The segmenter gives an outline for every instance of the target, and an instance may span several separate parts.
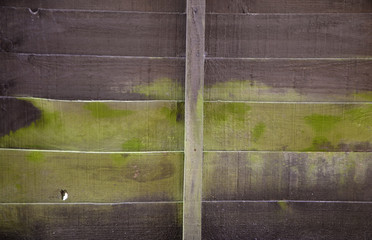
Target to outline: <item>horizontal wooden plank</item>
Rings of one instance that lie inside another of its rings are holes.
[[[237,102],[205,102],[204,111],[205,128],[204,133],[204,150],[242,150],[295,151],[328,151],[332,152],[367,151],[372,151],[372,104],[356,104],[340,103],[336,104],[326,103],[271,103]]]
[[[114,100],[184,100],[184,87],[185,63],[184,59],[166,58],[132,58],[110,57],[43,55],[0,53],[0,95],[7,96],[38,97],[53,99]]]
[[[238,240],[253,239],[351,239],[372,239],[372,203],[356,203],[298,202],[300,203],[280,201],[282,202],[209,202],[203,203],[203,222],[202,231],[203,239],[207,240],[211,239],[215,240],[234,239]]]
[[[148,204],[90,205],[65,205],[0,205],[0,238],[3,239],[109,239],[131,239],[135,240],[142,239],[182,239],[182,204],[172,203],[150,203]]]
[[[66,150],[95,151],[130,151],[183,150],[184,102],[161,101],[143,102],[95,102],[91,101],[83,102],[60,101],[37,99],[30,99],[0,98],[0,147],[5,148],[59,149]]]
[[[203,169],[203,200],[262,200],[279,199],[305,200],[366,201],[372,201],[372,153],[305,153],[283,152],[205,152],[204,156]]]
[[[243,15],[209,14],[206,18],[206,51],[208,56],[213,57],[252,57],[281,58],[289,57],[293,58],[348,57],[370,57],[372,53],[372,14],[292,14],[288,15],[278,14],[251,14]]]
[[[13,8],[1,7],[0,12],[1,50],[7,52],[14,52],[56,54],[111,55],[120,56],[124,55],[133,56],[184,56],[185,50],[185,14],[144,13],[124,12],[96,12],[40,9],[35,13],[26,8]]]
[[[372,59],[336,60],[324,60],[280,59],[209,59],[206,61],[205,100],[259,101],[372,101],[372,83],[371,79],[372,73]]]
[[[236,0],[232,1],[220,0],[211,0],[207,2],[207,12],[224,13],[363,13],[372,12],[372,2],[369,0],[274,0]]]
[[[65,190],[69,193],[66,202],[101,202],[156,201],[168,201],[173,200],[182,201],[183,175],[183,153],[175,153],[112,154],[84,153],[51,152],[8,150],[0,150],[0,196],[1,202],[17,202],[21,203],[38,202],[62,202],[61,190]]]
[[[58,0],[44,0],[40,1],[18,0],[0,0],[0,6],[23,7],[34,8],[67,9],[99,10],[122,11],[138,11],[161,12],[185,12],[185,1],[181,0],[159,0],[155,1],[151,0],[108,0],[104,1],[96,0],[66,0],[62,1]]]

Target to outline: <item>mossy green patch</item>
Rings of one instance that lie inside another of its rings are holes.
[[[132,138],[134,139],[131,139],[122,144],[122,150],[125,151],[139,151],[144,149],[145,147],[145,146],[142,141],[143,140],[136,138]]]
[[[356,100],[371,101],[372,101],[372,91],[364,91],[366,92],[355,93],[354,96]]]
[[[307,123],[312,126],[313,129],[318,133],[320,133],[328,131],[332,129],[335,125],[337,123],[341,121],[341,117],[339,116],[325,115],[317,114],[313,114],[309,116],[306,116],[305,119],[306,123]]]
[[[123,110],[111,109],[106,103],[100,102],[89,102],[91,103],[86,103],[84,106],[84,108],[90,111],[93,117],[94,116],[96,118],[113,118],[127,116],[134,113],[132,112],[134,111],[127,110]]]
[[[168,78],[159,78],[148,84],[144,85],[138,85],[134,87],[133,91],[136,93],[142,94],[150,98],[156,99],[169,100],[183,100],[184,98],[184,87],[178,82]]]
[[[119,166],[123,166],[127,161],[130,156],[129,154],[111,154],[111,158],[114,164],[114,165]]]
[[[335,148],[327,138],[323,136],[317,136],[312,140],[312,144],[311,147],[307,148],[301,151],[307,152],[308,151],[317,151],[322,152],[333,151]]]
[[[263,134],[265,130],[266,126],[263,122],[259,122],[261,123],[256,124],[254,128],[252,133],[253,141],[256,142],[259,140],[259,139]]]
[[[30,102],[42,112],[41,118],[27,126],[0,138],[0,147],[7,148],[59,149],[68,150],[91,151],[123,151],[123,146],[128,150],[132,151],[145,150],[183,150],[183,142],[184,120],[182,115],[183,109],[183,103],[171,102],[110,102],[106,103],[98,102],[87,103],[81,102],[74,102],[56,101],[37,99],[30,99]],[[141,139],[142,145],[137,142],[132,139]]]
[[[285,211],[288,210],[289,207],[287,202],[285,201],[279,201],[277,202],[281,210]]]
[[[31,162],[38,163],[40,163],[44,161],[45,160],[44,158],[44,154],[41,152],[32,152],[27,155],[27,160]]]
[[[229,102],[225,103],[205,103],[204,108],[205,106],[204,114],[206,117],[208,121],[208,119],[212,119],[215,121],[221,122],[225,122],[232,119],[235,119],[239,121],[244,121],[245,117],[246,119],[246,115],[251,109],[251,108],[248,104],[244,103],[234,102]]]

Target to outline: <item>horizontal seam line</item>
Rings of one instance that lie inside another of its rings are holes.
[[[343,101],[336,101],[338,102],[332,101],[286,101],[243,101],[223,100],[207,100],[203,102],[210,103],[258,103],[277,104],[352,104],[356,105],[365,104],[372,104],[372,102],[368,101],[351,101],[347,102]]]
[[[226,13],[210,12],[206,12],[206,15],[229,15],[248,16],[254,16],[259,15],[257,16],[263,15],[261,16],[267,15],[271,15],[276,16],[274,15],[283,16],[287,15],[290,16],[303,16],[310,15],[308,16],[321,15],[333,15],[337,16],[346,15],[372,15],[372,13],[368,12],[347,12],[335,13],[329,12],[319,13],[313,12],[315,13],[263,13],[265,12],[259,13],[253,13],[255,12],[247,13]]]
[[[63,153],[72,153],[91,154],[149,154],[168,153],[183,153],[185,152],[181,150],[171,151],[135,151],[137,152],[131,151],[132,152],[124,151],[117,151],[119,152],[111,151],[89,151],[69,150],[56,150],[50,149],[52,150],[44,149],[30,149],[4,148],[0,148],[0,151],[18,151],[33,152],[37,151],[38,152],[44,152]]]
[[[6,96],[0,96],[0,99],[22,99],[26,100],[30,99],[37,100],[51,101],[66,102],[83,102],[81,103],[90,102],[98,102],[125,103],[152,103],[180,102],[184,102],[184,100],[93,100],[86,100],[78,99],[74,100],[60,99],[42,98],[38,97],[26,97]]]
[[[38,7],[34,9],[45,11],[56,12],[78,12],[99,13],[120,13],[141,14],[148,14],[169,15],[186,15],[186,12],[169,12],[143,11],[136,11],[116,10],[107,10],[91,9],[87,9],[59,8],[61,9],[55,8],[48,8]],[[28,10],[33,9],[35,8],[27,7],[7,6],[0,6],[0,8],[8,9],[23,10]],[[37,15],[37,13],[34,14]]]
[[[218,200],[204,200],[201,202],[206,203],[220,203],[218,202],[225,203],[275,203],[279,202],[298,203],[341,203],[360,204],[372,204],[372,201],[337,201],[317,200],[271,200]]]
[[[279,57],[275,58],[269,57],[207,57],[204,59],[209,60],[302,60],[300,61],[315,60],[334,61],[342,61],[361,60],[372,60],[372,58],[370,57],[357,57],[343,58],[345,57],[339,58],[334,58],[336,57],[330,58],[291,58],[285,57],[281,58]]]
[[[125,205],[144,204],[159,204],[184,203],[181,201],[153,201],[151,202],[127,202],[107,203],[102,203],[96,202],[98,203],[92,202],[77,202],[65,203],[67,202],[55,203],[51,202],[51,203],[42,202],[38,203],[13,203],[0,203],[0,205]]]
[[[86,54],[65,54],[53,53],[49,54],[43,53],[35,53],[15,52],[0,52],[0,56],[3,55],[8,55],[29,56],[33,56],[54,57],[88,57],[105,58],[134,59],[138,59],[159,60],[166,59],[173,60],[177,59],[181,60],[185,60],[185,57],[179,57],[159,56],[136,56],[106,55]]]

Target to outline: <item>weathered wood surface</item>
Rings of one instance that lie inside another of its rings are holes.
[[[0,147],[7,148],[53,149],[87,151],[131,151],[182,150],[184,142],[184,102],[161,101],[143,102],[75,102],[35,99],[27,98],[23,99],[7,98],[0,98]]]
[[[224,13],[368,13],[372,12],[372,1],[368,0],[229,0],[231,1],[223,0],[209,0],[207,3],[207,12]]]
[[[205,152],[204,156],[203,169],[203,199],[216,201],[223,200],[265,200],[278,199],[330,201],[372,201],[372,153],[305,153],[283,152]]]
[[[341,103],[337,104],[327,103],[265,103],[243,102],[206,102],[204,108],[204,118],[205,122],[204,135],[204,150],[247,150],[260,151],[264,150],[275,151],[328,151],[333,152],[372,151],[372,104],[355,104]]]
[[[128,204],[80,205],[58,204],[32,205],[28,204],[22,205],[14,205],[4,204],[0,205],[0,239],[95,239],[99,240],[104,239],[130,239],[137,240],[141,239],[145,240],[152,239],[182,239],[182,204],[176,203],[141,203],[139,204]]]
[[[187,15],[186,36],[186,57],[185,80],[185,144],[184,151],[185,155],[184,170],[184,187],[183,210],[183,240],[201,240],[201,233],[202,183],[203,147],[203,108],[204,66],[205,58],[204,54],[205,44],[205,0],[187,0],[187,6],[186,11]]]
[[[0,202],[16,202],[20,203],[41,202],[62,202],[60,190],[67,190],[69,197],[65,202],[113,202],[144,201],[169,201],[173,200],[182,201],[183,173],[183,153],[137,153],[131,154],[125,153],[105,154],[91,153],[51,152],[8,150],[0,150]]]
[[[26,8],[16,8],[1,7],[0,11],[1,51],[12,52],[53,54],[111,55],[144,56],[180,56],[185,54],[185,14],[117,12],[101,12],[40,9],[34,13]]]
[[[372,238],[372,203],[343,203],[321,202],[274,202],[207,202],[203,203],[203,231],[202,235],[204,240],[217,240],[234,239],[238,240],[257,239],[291,239],[295,240],[300,239],[363,239],[367,240]]]
[[[184,100],[184,94],[185,60],[180,58],[132,58],[110,57],[43,55],[0,53],[0,94],[3,96],[12,96],[35,97],[54,99],[115,100]]]
[[[212,100],[253,101],[360,101],[372,101],[372,59],[367,60],[359,59],[325,59],[321,60],[299,59],[207,59],[206,63],[205,84],[205,100]]]
[[[26,7],[34,9],[39,8],[62,9],[71,9],[94,10],[123,11],[138,11],[161,12],[185,12],[185,1],[181,0],[155,0],[157,1],[149,0],[107,0],[103,1],[99,0],[51,0],[31,1],[27,0],[0,0],[0,6],[21,7]]]
[[[294,58],[349,57],[370,57],[372,54],[372,14],[260,14],[235,15],[227,14],[210,14],[206,16],[206,51],[208,56],[213,57],[250,57],[283,58],[287,57]]]

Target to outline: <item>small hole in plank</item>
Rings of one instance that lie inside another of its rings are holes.
[[[34,15],[38,14],[39,10],[38,8],[29,8],[29,12]]]

